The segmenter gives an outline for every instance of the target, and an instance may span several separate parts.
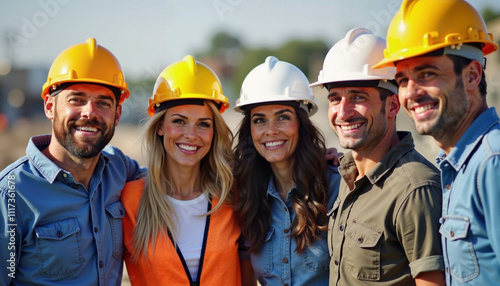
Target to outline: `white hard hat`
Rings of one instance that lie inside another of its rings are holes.
[[[373,81],[380,80],[379,87],[387,89],[397,94],[397,85],[386,81],[393,80],[396,72],[396,67],[389,67],[377,69],[371,67],[384,58],[385,40],[374,35],[370,30],[363,28],[356,28],[349,31],[344,38],[339,41],[330,49],[325,58],[323,65],[323,69],[319,72],[318,81],[311,84],[310,87],[319,86],[329,83],[361,81]]]
[[[308,80],[301,70],[288,62],[280,61],[275,57],[269,55],[264,63],[257,66],[247,75],[242,84],[240,97],[236,102],[235,111],[244,113],[244,107],[250,105],[277,102],[295,102],[308,112],[309,116],[313,115],[317,110],[317,101],[312,92]]]

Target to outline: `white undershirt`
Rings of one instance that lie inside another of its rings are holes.
[[[206,221],[206,216],[200,216],[201,214],[205,214],[207,212],[208,200],[206,196],[203,194],[196,198],[191,200],[180,200],[167,196],[173,205],[178,218],[176,222],[177,232],[177,244],[184,258],[186,264],[190,272],[192,280],[197,282],[197,277],[201,251],[202,247]]]

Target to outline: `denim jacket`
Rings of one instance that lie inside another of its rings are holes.
[[[251,255],[251,262],[258,280],[262,286],[271,285],[328,285],[329,265],[330,258],[327,243],[327,232],[324,233],[324,238],[315,242],[312,246],[307,247],[303,254],[298,255],[295,251],[296,245],[295,240],[291,238],[285,230],[289,228],[295,216],[292,206],[292,198],[295,186],[288,193],[286,202],[283,202],[274,184],[274,180],[272,177],[267,188],[268,199],[271,210],[271,224],[264,245],[259,253]],[[327,209],[331,208],[338,194],[338,188],[340,181],[340,176],[336,168],[329,167],[327,172],[328,188],[329,191],[327,205]]]
[[[500,281],[500,187],[499,183],[500,175],[500,125],[499,118],[494,108],[490,108],[478,117],[459,140],[447,157],[442,151],[438,154],[437,162],[442,172],[443,206],[440,231],[442,235],[443,255],[445,261],[447,285],[498,285]]]

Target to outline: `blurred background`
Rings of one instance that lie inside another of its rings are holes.
[[[311,82],[316,81],[327,51],[351,29],[357,27],[370,28],[376,35],[384,37],[391,18],[399,8],[401,0],[311,0],[307,1],[291,0],[177,0],[165,1],[143,0],[139,1],[55,0],[21,1],[0,0],[0,170],[24,155],[27,142],[32,135],[50,133],[50,122],[45,118],[40,93],[51,63],[59,53],[69,46],[83,42],[90,37],[97,38],[97,43],[112,51],[121,63],[132,94],[124,104],[121,122],[111,143],[142,164],[145,162],[140,150],[141,121],[147,117],[146,108],[155,80],[163,68],[189,54],[210,66],[221,78],[225,94],[233,105],[239,94],[239,88],[246,74],[270,55],[294,64],[304,72]],[[494,34],[496,41],[500,41],[500,0],[468,0],[485,18],[489,32]],[[487,76],[489,105],[500,108],[500,51],[488,56]],[[418,148],[432,163],[438,150],[431,138],[418,135],[403,110],[398,117],[398,129],[412,131]],[[319,98],[319,112],[311,118],[322,130],[329,146],[342,151],[328,122],[326,98]],[[242,116],[231,109],[222,114],[235,131]],[[128,284],[125,274],[124,286]]]
[[[132,94],[124,104],[121,122],[112,143],[122,149],[133,158],[143,163],[144,159],[140,151],[141,122],[146,116],[147,101],[151,94],[155,80],[163,68],[189,54],[210,66],[221,78],[225,94],[233,105],[238,96],[241,83],[246,74],[270,55],[297,65],[312,82],[316,80],[325,55],[331,46],[354,27],[367,27],[379,36],[384,37],[391,18],[399,8],[401,0],[311,0],[307,1],[291,0],[266,1],[262,0],[177,0],[165,1],[143,0],[139,1],[55,0],[21,1],[0,0],[0,170],[24,154],[27,142],[32,135],[50,133],[50,124],[44,115],[40,93],[51,63],[59,53],[69,46],[83,42],[90,37],[97,38],[97,43],[112,51],[122,64]],[[494,34],[496,40],[500,40],[500,0],[469,0],[471,4],[482,14],[488,24],[488,31]],[[487,71],[489,105],[499,107],[500,81],[500,51],[489,56]],[[328,123],[326,98],[318,98],[321,110],[311,118],[323,130],[328,146],[338,148],[337,140]],[[420,136],[414,132],[417,148],[433,162],[437,149],[430,138]],[[241,116],[230,109],[223,114],[232,129],[236,130]],[[413,126],[404,111],[398,116],[398,129],[413,131]]]

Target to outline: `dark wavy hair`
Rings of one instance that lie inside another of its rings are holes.
[[[289,234],[296,242],[296,253],[303,253],[306,247],[321,238],[321,232],[327,232],[326,202],[327,198],[327,191],[325,149],[324,137],[313,124],[304,109],[294,107],[299,120],[299,140],[294,154],[295,162],[291,176],[296,185],[296,190],[293,194],[292,202],[294,211],[296,215],[289,228]],[[243,232],[250,245],[249,252],[256,253],[260,251],[265,241],[271,220],[271,212],[267,196],[267,187],[272,173],[271,164],[256,151],[251,135],[251,113],[247,111],[237,133],[238,143],[235,147],[234,174],[236,191],[238,195],[236,208]]]

